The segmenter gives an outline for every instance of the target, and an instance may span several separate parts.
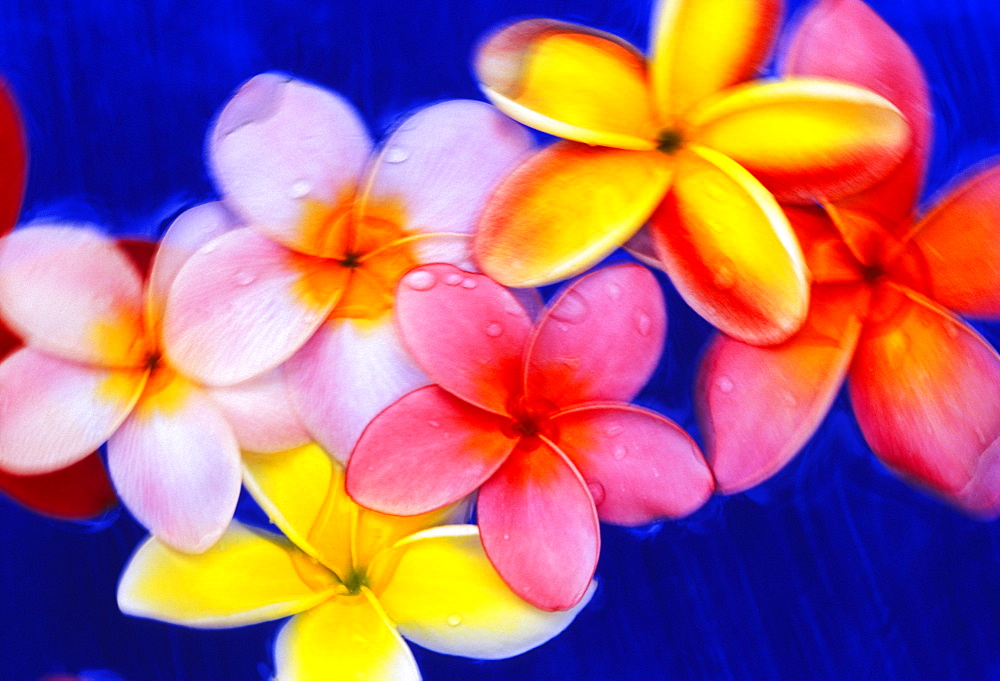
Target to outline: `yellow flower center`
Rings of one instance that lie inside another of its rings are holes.
[[[679,128],[666,128],[661,130],[656,139],[657,145],[657,150],[668,155],[676,153],[684,145],[684,137]]]

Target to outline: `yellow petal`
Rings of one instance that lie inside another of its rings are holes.
[[[483,551],[477,527],[469,525],[455,525],[428,530],[411,536],[398,543],[394,549],[381,554],[372,566],[372,583],[381,603],[405,637],[426,648],[448,654],[487,659],[497,659],[517,655],[544,643],[565,629],[590,599],[595,589],[594,583],[579,604],[566,612],[545,612],[524,602],[509,589],[498,575]]]
[[[420,673],[410,651],[369,591],[363,588],[361,595],[337,597],[310,611],[296,616],[280,631],[275,648],[277,678],[281,681],[331,681],[345,679],[368,679],[372,681],[420,681]]]
[[[897,108],[883,97],[853,85],[815,79],[788,79],[779,81],[761,81],[729,89],[691,113],[688,132],[693,141],[722,152],[746,168],[782,201],[810,202],[814,199],[834,199],[855,193],[875,183],[901,162],[911,144],[910,128]]]
[[[611,35],[582,26],[545,19],[531,19],[507,26],[486,39],[477,51],[475,62],[476,75],[486,96],[505,113],[522,123],[554,135],[589,144],[631,149],[649,150],[654,148],[657,130],[651,115],[644,58],[631,45]]]
[[[214,547],[199,555],[185,554],[172,549],[151,537],[136,550],[122,576],[118,588],[118,603],[122,613],[200,628],[222,628],[246,625],[280,618],[309,609],[330,597],[334,583],[323,576],[325,571],[314,566],[290,544],[279,537],[243,526],[234,522]]]
[[[767,58],[780,24],[781,0],[662,0],[653,23],[652,36],[651,82],[658,110],[666,117],[677,116],[704,97],[753,76]]]
[[[415,533],[437,526],[468,522],[471,515],[472,499],[468,498],[429,513],[412,516],[394,516],[359,507],[354,541],[355,563],[358,569],[364,569],[378,553],[391,547],[400,540]]]
[[[572,276],[590,267],[627,240],[649,216],[662,198],[672,174],[672,159],[659,152],[641,152],[592,147],[570,142],[559,142],[543,150],[518,167],[501,184],[483,213],[474,244],[475,255],[482,270],[500,283],[510,286],[525,287],[547,284]]]

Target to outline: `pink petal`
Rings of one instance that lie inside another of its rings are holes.
[[[468,404],[436,386],[429,386],[412,392],[388,408],[372,421],[362,435],[348,462],[346,482],[348,494],[358,503],[374,510],[395,515],[414,515],[430,511],[454,502],[475,490],[497,470],[516,444],[517,436],[503,432],[507,420]]]
[[[421,368],[444,389],[481,408],[505,415],[511,397],[520,392],[522,356],[532,328],[531,320],[521,303],[507,290],[484,275],[471,274],[441,263],[413,269],[401,282],[397,294],[397,319],[405,345]]]
[[[481,489],[478,498],[478,519],[484,548],[490,560],[509,587],[523,599],[545,611],[566,610],[578,603],[586,592],[596,568],[600,547],[599,524],[593,500],[584,480],[563,455],[541,443],[536,449],[517,448],[501,468]]]
[[[392,317],[386,317],[384,321],[373,323],[348,319],[328,320],[288,362],[285,367],[293,403],[313,438],[330,454],[345,463],[363,430],[376,415],[408,393],[429,383],[429,379],[415,364],[403,347]]]
[[[335,205],[346,194],[353,191],[371,151],[371,140],[354,107],[336,93],[278,73],[263,73],[246,82],[220,112],[210,132],[208,154],[211,171],[227,203],[245,220],[269,236],[288,246],[309,248],[302,238],[303,218],[311,204]]]
[[[813,435],[835,398],[852,359],[860,332],[867,302],[867,287],[846,285],[813,286],[811,310],[803,329],[789,340],[778,346],[756,347],[720,334],[711,344],[702,362],[696,390],[699,416],[706,443],[706,451],[720,491],[729,494],[745,490],[763,481],[779,471]]]
[[[44,353],[32,348],[24,348],[12,354],[0,364],[0,465],[3,469],[16,474],[39,474],[61,469],[82,459],[107,440],[129,414],[142,388],[145,372],[136,370],[111,370],[77,364]]]
[[[157,394],[147,390],[134,412],[108,442],[108,460],[111,477],[122,500],[136,518],[162,541],[179,550],[194,553],[204,552],[217,541],[232,519],[241,485],[241,473],[239,449],[231,428],[206,395],[195,386],[176,376],[175,382]]]
[[[279,368],[233,386],[210,388],[207,393],[231,427],[241,450],[259,453],[283,452],[307,444],[311,439],[293,408],[288,392],[285,372]]]
[[[90,228],[61,225],[38,225],[14,232],[0,242],[0,305],[7,323],[27,344],[65,358],[109,366],[137,366],[144,361],[142,280],[129,259],[116,245],[114,240]]]
[[[665,517],[680,517],[690,514],[703,505],[712,494],[715,482],[697,445],[676,423],[654,412],[623,404],[582,405],[554,417],[549,423],[557,430],[556,444],[572,462],[587,483],[601,520],[622,525],[640,525]]]
[[[331,265],[329,270],[325,260],[298,255],[248,227],[231,231],[208,243],[190,259],[177,276],[169,294],[163,322],[163,349],[171,363],[184,373],[208,384],[225,385],[244,381],[268,371],[287,359],[306,342],[330,311],[342,292],[347,269]]]
[[[666,331],[666,312],[662,294],[654,276],[644,268],[635,264],[603,268],[572,283],[552,304],[537,329],[525,366],[526,393],[530,399],[545,399],[557,405],[566,406],[587,401],[632,399],[647,382],[659,362]]]

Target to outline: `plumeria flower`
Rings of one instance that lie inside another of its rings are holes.
[[[124,613],[199,628],[228,628],[294,616],[281,629],[275,645],[276,678],[286,681],[329,681],[360,678],[405,681],[421,678],[417,665],[402,637],[438,652],[493,660],[520,654],[547,641],[568,626],[594,590],[572,612],[548,613],[532,607],[513,594],[497,575],[484,554],[475,526],[462,524],[468,512],[465,502],[413,518],[389,516],[357,507],[344,492],[343,469],[315,444],[279,455],[246,457],[244,473],[246,487],[286,537],[233,522],[217,546],[198,556],[178,553],[152,537],[137,549],[122,576],[118,591],[118,605]]]
[[[882,92],[904,110],[915,132],[915,150],[892,177],[862,194],[827,205],[825,210],[791,210],[815,280],[810,314],[803,331],[781,346],[759,349],[722,336],[712,344],[703,362],[699,393],[709,457],[721,491],[735,492],[748,488],[778,471],[813,434],[847,376],[855,415],[872,450],[891,470],[976,515],[995,517],[1000,508],[1000,358],[988,342],[954,314],[997,318],[1000,314],[1000,276],[997,271],[1000,216],[1000,166],[994,165],[955,187],[922,216],[913,213],[926,167],[932,125],[926,84],[918,63],[902,40],[860,0],[823,0],[808,15],[792,40],[786,70],[849,79]]]
[[[397,317],[405,345],[436,384],[411,392],[376,417],[361,436],[348,464],[347,490],[358,503],[383,512],[404,515],[423,513],[456,501],[480,487],[477,516],[485,551],[511,589],[530,602],[549,611],[571,608],[586,594],[599,554],[598,519],[633,526],[693,512],[710,496],[714,482],[696,445],[675,423],[653,412],[626,403],[641,389],[658,363],[665,334],[666,314],[659,287],[649,271],[637,265],[612,266],[578,280],[558,297],[537,325],[511,292],[486,277],[442,264],[416,268],[405,277],[397,294]]]
[[[37,224],[16,231],[0,241],[0,312],[26,343],[0,364],[0,467],[19,474],[45,473],[74,465],[106,440],[110,473],[121,498],[137,519],[163,540],[185,551],[203,551],[218,539],[232,517],[240,488],[240,446],[255,451],[279,451],[309,440],[287,401],[282,377],[276,372],[224,391],[209,391],[180,372],[164,356],[165,347],[160,331],[164,295],[181,263],[211,235],[203,229],[211,220],[178,219],[164,237],[146,280],[115,241],[92,228],[61,224]],[[225,209],[210,205],[200,210],[217,216],[218,229],[226,229]]]
[[[833,198],[857,191],[886,175],[901,159],[909,144],[909,130],[897,109],[882,97],[848,84],[812,78],[750,80],[767,60],[780,20],[781,0],[662,0],[654,15],[649,59],[617,37],[577,25],[545,19],[522,20],[495,33],[477,51],[475,69],[483,91],[499,108],[523,123],[563,138],[518,167],[501,185],[482,217],[474,249],[481,270],[507,286],[538,286],[581,272],[628,240],[648,219],[657,257],[687,303],[719,329],[752,344],[772,344],[786,339],[802,325],[808,306],[809,277],[794,235],[775,198],[806,203],[815,197]]]
[[[529,134],[488,104],[457,99],[430,106],[405,119],[376,152],[355,108],[333,92],[270,72],[249,80],[222,109],[209,134],[207,162],[225,203],[241,219],[241,227],[207,244],[179,273],[168,302],[164,327],[168,359],[190,375],[215,386],[246,380],[291,359],[285,367],[293,400],[312,437],[343,461],[366,423],[380,410],[405,393],[429,382],[399,343],[391,315],[397,281],[409,269],[424,262],[448,262],[469,266],[469,234],[487,194],[530,148]]]

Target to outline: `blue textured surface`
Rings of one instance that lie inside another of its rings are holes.
[[[784,472],[750,493],[715,500],[691,518],[638,530],[604,527],[599,595],[564,635],[536,651],[506,662],[477,662],[416,650],[426,679],[672,679],[873,679],[1000,679],[1000,524],[974,522],[897,481],[870,456],[842,395],[814,440]],[[1,0],[0,5],[0,67],[24,105],[33,157],[24,217],[93,218],[120,232],[154,235],[181,206],[213,196],[201,159],[206,122],[240,82],[263,70],[284,69],[340,91],[357,104],[374,130],[381,131],[409,108],[444,97],[478,97],[467,67],[470,50],[485,29],[509,17],[532,14],[566,18],[606,29],[644,45],[649,0],[284,0],[144,0]],[[122,617],[113,601],[117,575],[143,532],[126,514],[89,526],[44,520],[0,499],[0,681],[30,681],[64,671],[97,681],[268,679],[275,623],[222,632],[197,631]],[[963,168],[1000,151],[1000,8],[995,0],[872,0],[871,4],[908,40],[927,70],[938,116],[929,191],[935,191]],[[641,398],[694,430],[690,396],[694,366],[709,329],[670,292],[670,339],[660,370]],[[1000,325],[977,325],[996,344]]]

